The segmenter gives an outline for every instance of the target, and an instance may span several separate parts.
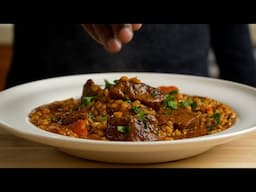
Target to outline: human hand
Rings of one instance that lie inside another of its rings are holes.
[[[88,33],[92,38],[105,47],[108,51],[112,53],[116,53],[120,51],[122,49],[122,45],[127,43],[131,41],[133,37],[135,31],[139,30],[142,26],[142,24],[82,24],[83,27]]]

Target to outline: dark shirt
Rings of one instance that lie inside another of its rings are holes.
[[[7,80],[7,87],[35,80],[65,75],[79,74],[101,72],[120,72],[139,71],[190,74],[204,76],[208,76],[208,54],[210,47],[215,51],[220,70],[220,78],[239,82],[256,86],[256,66],[253,58],[251,42],[247,25],[241,24],[220,25],[198,24],[144,24],[140,31],[136,32],[134,38],[129,44],[125,45],[120,53],[116,54],[110,54],[100,45],[95,42],[83,29],[79,24],[69,25],[53,25],[15,25],[14,54],[12,65]]]

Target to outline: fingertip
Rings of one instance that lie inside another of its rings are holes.
[[[122,47],[121,42],[116,39],[110,39],[112,40],[108,40],[105,47],[110,53],[116,53],[120,51]]]
[[[118,39],[123,43],[127,43],[132,40],[133,36],[133,33],[131,29],[129,28],[122,28],[119,33],[118,35]]]
[[[139,30],[142,26],[142,24],[132,24],[132,27],[134,31],[135,31]]]

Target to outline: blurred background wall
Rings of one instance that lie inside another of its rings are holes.
[[[13,25],[11,24],[0,24],[0,90],[3,89],[7,73],[8,70],[10,65],[12,52],[13,36]]]
[[[3,89],[6,77],[11,61],[12,54],[13,34],[13,25],[11,24],[0,24],[0,90],[2,90]],[[210,50],[209,58],[210,68],[210,75],[214,77],[218,77],[218,69],[216,64],[215,61],[214,55],[213,55]],[[250,24],[249,26],[250,28],[251,36],[254,48],[254,54],[256,59],[256,24]]]

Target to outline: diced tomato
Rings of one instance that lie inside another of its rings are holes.
[[[81,136],[86,137],[88,134],[88,130],[87,128],[84,120],[78,120],[70,125],[69,126],[70,129],[77,134],[79,135],[77,136]]]
[[[172,91],[177,90],[178,92],[178,88],[175,86],[161,86],[159,87],[162,92],[164,93],[168,93]]]

